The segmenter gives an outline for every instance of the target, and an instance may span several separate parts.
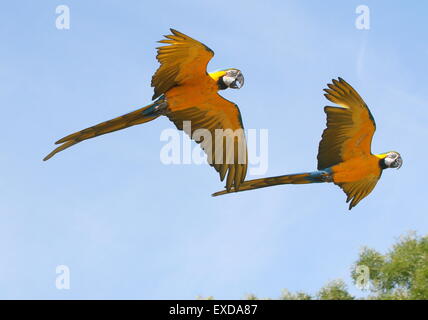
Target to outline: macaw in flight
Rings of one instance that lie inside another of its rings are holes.
[[[342,107],[325,106],[324,110],[327,115],[327,127],[324,131],[319,145],[318,156],[318,171],[244,181],[238,190],[234,189],[221,191],[213,194],[213,196],[223,195],[229,192],[237,192],[284,184],[302,184],[328,182],[332,182],[340,187],[347,194],[347,203],[350,202],[349,211],[355,206],[373,190],[381,176],[383,170],[387,168],[400,168],[402,164],[402,158],[398,152],[392,151],[375,155],[371,153],[371,145],[376,126],[374,119],[368,107],[356,90],[340,77],[339,80],[332,80],[333,84],[328,84],[329,89],[324,89],[326,99]]]
[[[208,131],[213,139],[197,138],[202,148],[207,154],[209,163],[219,174],[222,182],[227,174],[226,186],[229,191],[233,185],[236,191],[245,178],[247,170],[247,156],[246,143],[240,111],[236,104],[220,96],[217,91],[229,88],[240,89],[244,83],[244,77],[240,70],[231,68],[207,74],[206,68],[214,53],[211,49],[200,42],[174,29],[170,29],[172,33],[159,42],[166,45],[157,48],[157,56],[160,66],[152,78],[151,85],[154,89],[153,101],[150,105],[129,113],[69,135],[57,141],[60,145],[42,160],[48,160],[57,153],[82,141],[132,126],[151,121],[163,115],[169,118],[179,130],[183,130],[183,121],[190,121],[191,129],[186,132],[192,138],[195,131],[199,129]],[[214,138],[216,129],[221,129],[227,132],[235,132],[233,143],[224,143],[226,136],[230,137],[230,133],[225,134],[222,141]],[[236,148],[238,139],[240,148]]]

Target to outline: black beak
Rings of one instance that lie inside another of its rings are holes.
[[[239,72],[236,77],[234,81],[230,84],[230,88],[237,89],[239,89],[243,87],[244,83],[244,78],[241,72]]]
[[[397,170],[400,169],[403,163],[402,158],[400,157],[396,159],[394,163],[395,165],[395,167]]]

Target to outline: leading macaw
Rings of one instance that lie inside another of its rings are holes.
[[[153,103],[140,109],[69,135],[55,142],[60,145],[43,159],[48,160],[57,153],[82,141],[101,135],[154,120],[162,115],[167,116],[179,130],[183,130],[183,121],[190,121],[191,129],[187,132],[193,139],[193,134],[197,129],[206,130],[211,133],[212,139],[206,139],[202,134],[195,138],[207,154],[209,164],[218,171],[222,182],[227,175],[226,186],[229,190],[233,186],[236,190],[245,179],[247,168],[247,156],[245,136],[240,111],[236,104],[220,96],[217,91],[229,88],[240,89],[244,83],[244,77],[240,70],[231,68],[207,74],[206,68],[208,63],[215,54],[212,50],[200,42],[174,29],[170,29],[172,33],[159,42],[166,45],[157,48],[157,56],[160,66],[152,78],[151,84],[154,88]],[[221,129],[225,131],[222,141],[214,139],[216,129]],[[231,143],[223,143],[228,137],[232,137],[235,144]]]
[[[339,80],[332,80],[333,84],[328,84],[329,89],[324,89],[326,98],[330,101],[339,105],[340,107],[327,106],[323,109],[327,115],[327,127],[324,131],[319,146],[317,171],[244,181],[238,190],[232,188],[231,192],[243,191],[283,184],[302,184],[328,182],[332,182],[340,187],[346,193],[350,211],[355,206],[373,190],[381,176],[383,170],[387,168],[400,168],[402,164],[402,158],[398,152],[392,151],[380,154],[371,154],[371,148],[372,138],[376,128],[374,119],[368,107],[356,90],[340,77]],[[227,190],[214,193],[213,197],[228,193]]]

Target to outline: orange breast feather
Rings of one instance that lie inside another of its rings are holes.
[[[334,183],[354,182],[362,180],[372,176],[379,176],[381,172],[381,169],[379,165],[379,159],[372,155],[368,155],[370,156],[359,157],[348,160],[332,167],[333,175],[333,179]]]
[[[189,85],[178,86],[171,89],[165,93],[168,103],[169,109],[174,112],[186,109],[186,108],[195,107],[206,102],[209,98],[217,94],[217,84],[211,79],[204,79],[202,83],[197,84],[193,85],[187,84]]]

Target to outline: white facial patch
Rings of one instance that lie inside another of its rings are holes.
[[[223,81],[226,85],[228,87],[235,81],[235,77],[225,76],[223,76]]]
[[[392,164],[395,160],[395,158],[391,158],[390,156],[387,156],[384,160],[386,167],[389,167],[387,168],[391,167]]]

